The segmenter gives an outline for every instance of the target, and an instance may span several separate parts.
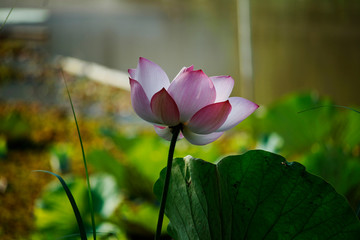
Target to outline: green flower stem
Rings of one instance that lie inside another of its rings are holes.
[[[166,203],[168,192],[170,181],[172,165],[174,152],[177,139],[181,129],[181,125],[177,125],[179,126],[172,127],[172,136],[168,157],[166,173],[165,181],[161,199],[160,209],[159,214],[156,232],[155,239],[156,240],[160,240],[161,233],[164,214]]]

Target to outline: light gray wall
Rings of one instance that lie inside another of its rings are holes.
[[[201,68],[209,75],[231,75],[238,80],[238,66],[236,44],[236,20],[230,20],[235,16],[235,12],[231,15],[224,16],[220,14],[197,9],[193,6],[184,10],[174,11],[162,5],[124,2],[120,2],[102,10],[95,7],[80,11],[67,8],[55,7],[51,10],[51,14],[48,24],[51,38],[50,43],[51,53],[71,56],[105,65],[112,68],[127,71],[127,69],[136,67],[138,59],[141,55],[159,64],[168,74],[171,80],[183,66],[194,65],[197,69]]]

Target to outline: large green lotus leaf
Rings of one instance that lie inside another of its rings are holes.
[[[212,240],[234,239],[359,239],[360,233],[360,223],[344,197],[335,192],[334,188],[320,178],[307,172],[301,164],[295,162],[289,163],[281,156],[264,151],[256,150],[240,155],[223,158],[217,165],[190,157],[175,159],[166,209],[166,214],[170,220],[168,231],[175,240],[195,239]],[[163,186],[165,175],[164,169],[154,187],[155,194],[160,198]]]

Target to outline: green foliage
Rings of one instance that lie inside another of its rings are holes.
[[[113,175],[118,181],[120,185],[132,196],[147,198],[147,200],[154,200],[152,190],[153,183],[157,180],[158,174],[166,164],[166,155],[170,143],[160,138],[154,132],[146,133],[139,133],[134,136],[109,128],[102,128],[101,133],[113,143],[121,154],[116,158],[112,152],[102,149],[94,149],[88,153],[88,157],[89,161],[98,171],[102,171]],[[209,156],[211,162],[219,158],[221,150],[219,146],[215,144],[211,144],[203,147],[193,146],[188,143],[184,140],[180,140],[177,144],[175,155],[185,156],[191,154],[203,157]],[[132,180],[137,178],[137,182]]]
[[[87,154],[88,156],[87,158],[89,163],[95,168],[97,172],[104,172],[112,175],[115,179],[119,188],[123,189],[126,187],[124,183],[124,179],[125,173],[124,166],[109,152],[103,149],[93,149]]]
[[[0,159],[5,157],[6,156],[7,150],[6,140],[4,136],[0,135]]]
[[[347,197],[354,209],[358,207],[360,196],[359,162],[360,142],[360,114],[349,110],[332,107],[333,102],[308,94],[289,96],[267,107],[261,107],[258,112],[240,124],[232,131],[227,132],[217,142],[204,146],[193,146],[182,140],[177,143],[175,156],[183,157],[189,155],[215,162],[225,155],[235,154],[254,148],[257,142],[258,148],[270,149],[283,155],[289,160],[298,161],[305,165],[308,171],[322,177],[334,186],[337,191]],[[104,203],[94,203],[97,226],[99,237],[106,237],[99,232],[108,232],[99,228],[116,229],[123,237],[125,231],[128,236],[141,238],[150,238],[155,229],[158,210],[158,203],[152,193],[153,184],[158,177],[159,172],[165,165],[169,143],[156,135],[149,124],[146,128],[130,125],[122,125],[100,128],[100,133],[99,128],[107,123],[97,120],[96,124],[84,119],[81,124],[87,151],[86,154],[91,177],[103,172],[110,175],[121,192],[117,209],[110,215],[99,214]],[[21,139],[25,138],[34,143],[47,143],[50,148],[41,148],[46,157],[57,158],[59,169],[52,164],[52,172],[65,173],[69,170],[76,176],[83,176],[83,166],[78,140],[71,135],[75,132],[72,120],[55,111],[39,112],[36,108],[25,105],[14,108],[2,107],[0,122],[1,139],[5,143],[7,155],[12,154],[11,139]],[[41,203],[36,209],[35,214],[38,228],[37,233],[42,232],[38,239],[54,239],[55,233],[57,237],[70,235],[77,231],[77,225],[71,208],[61,187],[56,183],[62,198],[58,200],[57,210],[44,210]],[[73,180],[81,182],[76,188],[70,179],[70,186],[81,212],[85,213],[84,220],[87,232],[91,232],[88,205],[86,198],[85,185],[81,180]],[[49,201],[47,191],[52,195],[52,190],[45,189],[39,203]],[[330,106],[301,113],[299,111],[322,105]],[[93,193],[94,201],[99,202],[98,193]],[[23,154],[24,164],[35,160],[29,160]],[[29,169],[39,169],[39,165],[34,168],[30,164]],[[48,164],[40,168],[49,169]],[[48,181],[45,176],[43,182]],[[51,234],[48,238],[43,236]],[[34,149],[31,145],[28,149]],[[7,192],[4,196],[10,196]],[[19,164],[14,163],[18,168]]]
[[[329,182],[340,194],[345,194],[355,187],[360,183],[360,162],[358,158],[351,155],[345,152],[340,148],[337,147],[327,148],[323,146],[319,146],[318,149],[314,149],[311,153],[305,155],[300,159],[303,164],[307,166],[307,170],[312,173],[321,176]]]
[[[50,151],[51,157],[50,161],[52,169],[55,171],[53,172],[62,173],[67,173],[70,171],[71,165],[70,161],[71,157],[70,157],[73,151],[71,147],[73,147],[71,145],[67,144],[55,144],[55,145],[51,147]]]
[[[157,206],[150,202],[138,201],[127,201],[122,204],[117,211],[117,215],[123,217],[123,224],[125,228],[129,230],[129,232],[136,232],[139,236],[143,235],[144,236],[152,236],[154,233],[156,227],[158,215],[158,211],[159,211]],[[165,222],[166,226],[169,222],[166,217]],[[164,234],[166,231],[166,227],[163,230]]]
[[[258,119],[253,119],[252,123],[256,130],[255,139],[259,139],[259,148],[273,151],[285,156],[292,161],[298,161],[305,165],[309,172],[320,176],[333,185],[337,191],[346,196],[354,209],[358,207],[360,195],[354,193],[359,192],[360,188],[359,168],[360,164],[359,158],[360,154],[360,113],[336,105],[328,99],[320,98],[313,94],[293,94],[276,102],[267,108]]]
[[[29,123],[21,114],[21,113],[14,111],[1,118],[0,123],[0,132],[4,133],[10,138],[19,138],[27,136],[31,130],[31,127]]]
[[[342,116],[343,114],[342,123],[343,121],[342,130],[342,135],[340,139],[344,145],[351,149],[358,147],[359,147],[360,143],[360,115],[358,112],[350,111],[343,112]]]
[[[54,173],[47,171],[41,170],[37,170],[34,172],[42,172],[50,174],[58,178],[62,186],[62,187],[66,193],[66,195],[71,204],[72,209],[74,212],[76,219],[78,227],[79,233],[80,231],[80,236],[82,240],[86,240],[87,238],[85,229],[83,223],[83,221],[76,203],[72,194],[68,186],[62,178],[62,177]]]
[[[63,191],[61,186],[53,181],[45,190],[42,198],[38,200],[35,213],[38,232],[34,235],[40,239],[56,239],[62,237],[75,235],[78,231],[76,221],[72,212],[72,208],[68,201],[66,196]],[[94,198],[94,213],[99,221],[96,230],[104,235],[111,233],[117,234],[120,236],[123,234],[119,227],[106,222],[109,220],[122,200],[122,196],[118,188],[114,179],[110,176],[102,174],[91,176],[92,187],[91,192]],[[74,178],[67,181],[68,190],[72,192],[80,211],[87,234],[92,233],[91,214],[87,192],[87,187],[82,179],[78,178]],[[111,232],[106,232],[105,229],[111,230]]]
[[[183,159],[175,159],[168,200],[166,207],[166,213],[170,220],[169,232],[174,239],[269,239],[358,239],[360,232],[360,224],[353,211],[342,196],[336,193],[332,187],[320,178],[308,173],[302,165],[295,162],[289,163],[281,156],[259,150],[257,151],[250,151],[242,155],[232,156],[223,159],[216,165],[190,157]],[[165,168],[154,188],[155,193],[160,199],[165,175]]]
[[[323,142],[327,140],[329,135],[333,131],[334,119],[337,109],[335,108],[320,108],[312,111],[308,111],[303,113],[298,112],[316,106],[332,105],[330,100],[320,98],[315,95],[305,94],[301,94],[288,97],[273,104],[260,119],[259,117],[256,125],[259,137],[273,133],[277,133],[283,140],[282,150],[281,152],[285,154],[296,154],[308,150],[312,143]]]

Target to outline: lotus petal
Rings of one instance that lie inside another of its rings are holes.
[[[131,78],[129,78],[130,80],[131,94],[131,99],[132,105],[134,109],[138,116],[139,116],[146,121],[150,122],[151,123],[159,123],[159,121],[155,116],[152,111],[150,107],[150,102],[145,93],[143,88],[139,82]]]
[[[167,75],[160,66],[145,58],[141,57],[139,59],[138,65],[136,69],[129,69],[129,73],[131,77],[139,82],[143,88],[148,98],[151,99],[154,94],[159,91],[163,88],[168,89],[170,82]]]
[[[208,105],[201,109],[192,117],[188,123],[187,127],[193,132],[200,134],[208,134],[218,129],[226,120],[231,110],[231,105],[228,100],[224,102],[221,102]]]
[[[169,93],[175,101],[178,107],[180,114],[180,121],[185,122],[189,120],[197,111],[209,104],[214,103],[216,96],[216,92],[213,84],[211,80],[205,75],[201,69],[196,71],[191,71],[185,72],[179,75],[171,84],[168,89]]]
[[[208,134],[197,134],[193,132],[186,127],[184,127],[182,132],[185,138],[191,143],[195,145],[205,145],[214,141],[220,137],[223,133],[224,132],[215,132]]]
[[[163,89],[156,93],[152,98],[150,104],[152,111],[157,118],[164,124],[170,126],[175,126],[179,124],[179,116],[180,116],[178,108],[175,102],[166,90],[163,87]]]
[[[227,119],[224,123],[220,128],[215,131],[219,132],[222,132],[232,128],[238,124],[246,118],[256,110],[259,106],[256,104],[246,99],[239,97],[232,97],[228,99],[232,107],[230,114],[229,114]]]
[[[215,102],[221,102],[226,101],[229,97],[233,89],[234,83],[234,81],[232,77],[230,76],[213,76],[209,78],[212,80],[212,81],[216,90],[216,98]]]

